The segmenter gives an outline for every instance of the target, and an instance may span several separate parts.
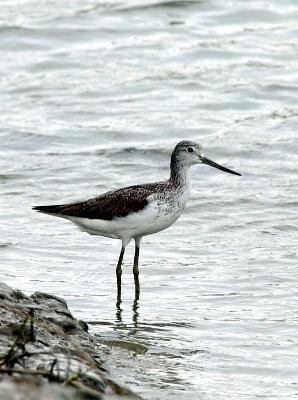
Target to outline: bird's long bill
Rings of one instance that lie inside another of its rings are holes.
[[[240,176],[241,176],[241,174],[236,172],[232,170],[222,166],[209,159],[205,157],[203,157],[202,160],[203,163],[209,165],[213,167],[221,170],[228,173],[234,174]]]

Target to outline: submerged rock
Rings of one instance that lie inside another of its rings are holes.
[[[21,291],[13,289],[0,281],[0,387],[1,399],[10,400],[19,400],[25,398],[29,400],[87,400],[100,399],[104,400],[113,399],[140,399],[135,394],[111,378],[104,367],[102,358],[105,353],[104,345],[96,342],[88,332],[88,327],[85,322],[76,320],[69,310],[66,301],[58,297],[39,292],[29,296],[24,295]]]

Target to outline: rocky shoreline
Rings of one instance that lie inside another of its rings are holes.
[[[141,399],[137,395],[111,377],[104,365],[104,361],[108,356],[108,351],[102,343],[98,343],[88,332],[88,327],[86,323],[75,319],[68,309],[66,302],[61,298],[44,293],[38,292],[26,297],[20,290],[15,290],[3,283],[0,283],[0,387],[1,399],[10,400],[20,400],[24,398],[28,400],[92,400]]]

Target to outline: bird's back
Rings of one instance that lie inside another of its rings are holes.
[[[151,195],[156,194],[163,190],[163,187],[167,185],[166,182],[161,182],[157,183],[153,183],[131,186],[108,192],[93,198],[83,201],[65,204],[57,205],[37,206],[32,209],[45,213],[65,217],[69,216],[92,219],[111,220],[115,218],[124,217],[131,213],[135,213],[144,209],[148,204],[148,197]]]

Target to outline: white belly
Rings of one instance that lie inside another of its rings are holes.
[[[94,235],[107,236],[105,237],[116,238],[128,241],[134,238],[143,236],[158,232],[167,228],[173,224],[180,216],[185,206],[181,207],[181,203],[177,202],[169,207],[156,201],[151,201],[145,209],[135,213],[132,213],[124,217],[116,218],[112,220],[106,220],[82,218],[70,216],[66,217],[77,225],[82,230]]]

